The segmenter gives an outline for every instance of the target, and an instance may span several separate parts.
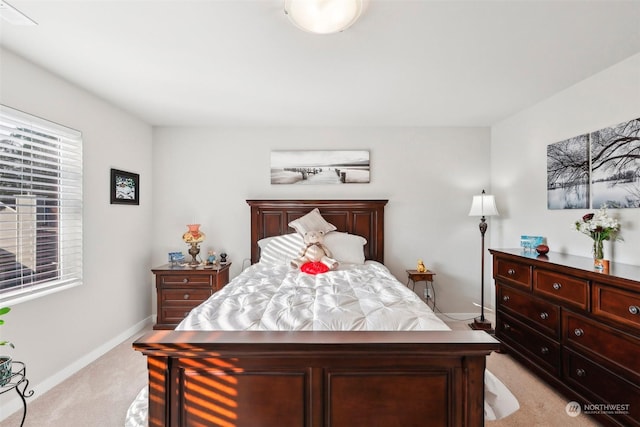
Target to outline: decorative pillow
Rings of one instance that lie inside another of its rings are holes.
[[[292,259],[298,257],[300,251],[304,246],[303,238],[300,234],[296,233],[289,234],[265,238],[258,241],[258,244],[260,248],[260,262],[275,265],[289,265]]]
[[[324,273],[328,271],[329,271],[329,267],[323,263],[321,262],[307,262],[300,267],[300,270],[305,273],[314,275]]]
[[[364,237],[347,233],[334,231],[325,235],[324,243],[331,252],[334,259],[341,263],[362,264],[365,262],[364,245],[368,242]]]
[[[303,236],[307,231],[322,231],[326,234],[337,229],[334,225],[325,220],[320,213],[317,207],[305,215],[289,223],[288,225],[293,228]]]

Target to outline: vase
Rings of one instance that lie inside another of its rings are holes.
[[[604,264],[603,244],[603,240],[594,240],[593,246],[594,266],[595,270],[604,270],[605,262]]]
[[[12,374],[12,358],[8,356],[0,356],[0,387],[5,385],[10,381]]]

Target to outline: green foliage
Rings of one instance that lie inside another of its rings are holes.
[[[1,307],[0,310],[0,316],[7,314],[11,309],[8,307]],[[11,342],[7,341],[0,341],[0,346],[8,345],[9,346],[13,348],[14,348],[14,346]],[[4,324],[4,320],[2,319],[0,319],[0,325]]]

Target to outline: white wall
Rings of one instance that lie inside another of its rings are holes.
[[[154,128],[153,168],[154,172],[153,263],[165,264],[168,251],[188,251],[181,239],[187,223],[200,222],[207,238],[202,247],[202,254],[211,249],[228,252],[232,263],[231,277],[237,275],[244,259],[250,258],[249,209],[245,199],[354,198],[389,199],[385,214],[385,263],[404,284],[407,278],[405,270],[415,268],[417,259],[422,258],[427,266],[436,272],[437,303],[444,312],[479,313],[472,301],[479,301],[480,247],[479,218],[468,216],[472,196],[485,188],[489,191],[489,130],[485,128],[259,128],[255,129],[185,128]],[[334,149],[370,149],[371,184],[297,186],[270,184],[270,151],[283,150]]]
[[[152,189],[151,149],[152,133],[150,126],[126,113],[6,50],[2,50],[0,64],[0,103],[81,131],[83,135],[84,165],[84,285],[15,305],[6,317],[1,334],[16,345],[16,349],[1,348],[16,359],[26,362],[30,379],[37,396],[133,333],[151,313],[150,264]],[[110,167],[141,173],[141,193],[139,206],[110,205],[109,182]],[[6,393],[0,399],[0,420],[15,409],[15,393]]]
[[[530,234],[547,236],[551,250],[581,256],[591,257],[592,242],[588,237],[573,230],[571,225],[591,209],[562,210],[548,210],[546,195],[546,149],[549,144],[632,119],[640,117],[640,53],[581,82],[530,108],[492,127],[492,141],[491,156],[492,168],[491,179],[493,190],[501,204],[501,215],[491,228],[493,247],[518,247],[520,234]],[[617,262],[640,265],[640,209],[609,209],[610,213],[620,218],[622,224],[621,233],[625,242],[605,243],[605,257]]]

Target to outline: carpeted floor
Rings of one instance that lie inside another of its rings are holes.
[[[125,415],[129,405],[147,381],[146,360],[140,353],[133,350],[130,344],[141,334],[137,334],[44,395],[29,399],[27,416],[24,427],[124,427]],[[521,409],[508,417],[498,421],[488,421],[484,424],[489,427],[519,426],[534,427],[570,426],[585,427],[600,425],[583,415],[573,418],[568,416],[565,411],[567,399],[559,395],[536,378],[505,354],[492,353],[487,360],[487,368],[507,385],[520,402]],[[18,427],[22,413],[17,413],[0,423],[2,427]],[[461,325],[451,325],[455,330]]]

